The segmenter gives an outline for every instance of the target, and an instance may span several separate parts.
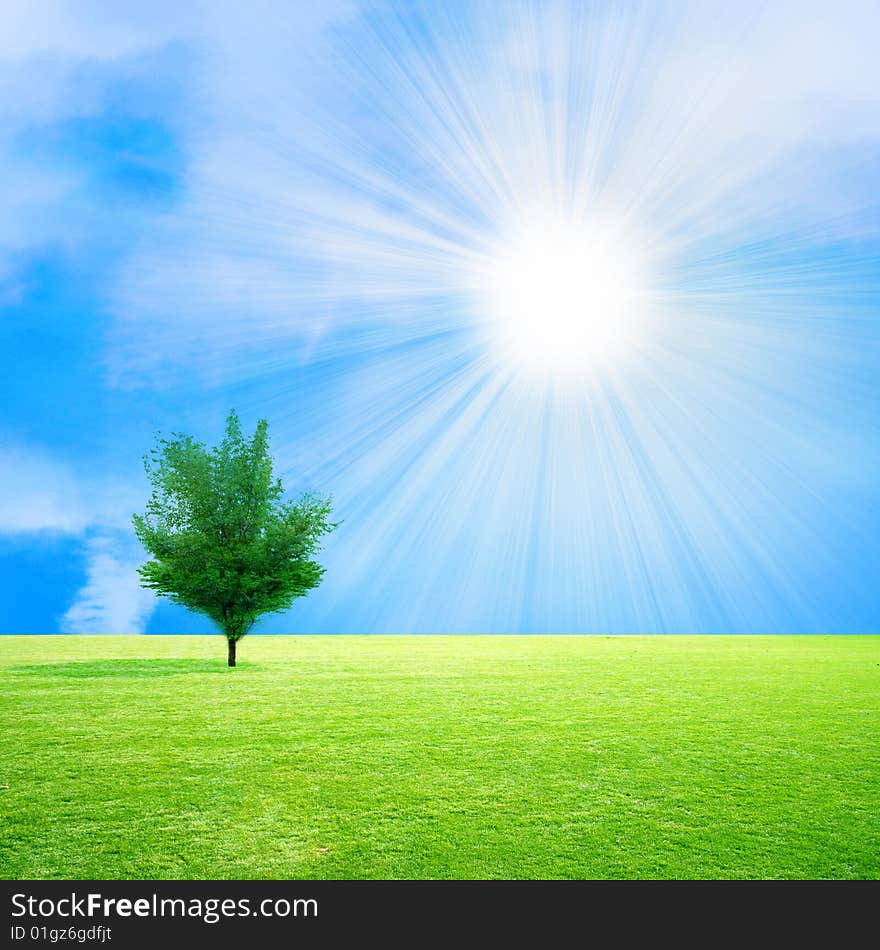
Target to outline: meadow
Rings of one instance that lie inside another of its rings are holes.
[[[241,642],[237,669],[227,669],[221,637],[6,637],[0,638],[0,877],[15,878],[879,878],[880,865],[880,637],[256,637]]]

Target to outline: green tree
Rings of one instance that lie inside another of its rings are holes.
[[[307,492],[296,501],[284,500],[282,482],[274,476],[265,420],[260,421],[251,440],[244,437],[237,413],[228,415],[224,439],[213,450],[183,434],[160,440],[143,461],[153,489],[144,514],[133,516],[135,534],[153,558],[139,568],[142,585],[191,610],[207,615],[228,638],[228,666],[235,666],[237,641],[247,634],[262,614],[282,611],[321,582],[324,570],[315,560],[323,536],[333,530],[331,499]]]

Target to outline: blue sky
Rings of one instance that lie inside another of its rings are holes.
[[[139,589],[130,517],[147,495],[140,459],[158,431],[183,430],[213,442],[233,405],[249,425],[266,416],[279,469],[289,488],[332,491],[343,525],[327,543],[325,584],[260,629],[280,633],[717,633],[880,632],[880,350],[880,71],[874,49],[880,16],[876,3],[823,4],[367,2],[158,4],[10,0],[0,13],[0,396],[0,577],[4,633],[205,632],[209,625]],[[557,318],[571,298],[597,307],[585,336]],[[558,264],[573,246],[577,274]],[[614,346],[596,355],[611,328]]]

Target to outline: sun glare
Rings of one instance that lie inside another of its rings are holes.
[[[642,325],[642,274],[632,248],[611,230],[563,222],[556,222],[522,230],[492,255],[483,282],[493,340],[501,358],[519,369],[554,377],[588,372],[618,356],[633,340]]]

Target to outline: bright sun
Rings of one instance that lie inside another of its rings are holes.
[[[643,321],[641,300],[643,276],[631,246],[612,230],[556,222],[526,229],[493,254],[482,281],[495,345],[500,349],[502,358],[521,369],[551,377],[571,376],[590,371],[616,357],[632,342]]]

